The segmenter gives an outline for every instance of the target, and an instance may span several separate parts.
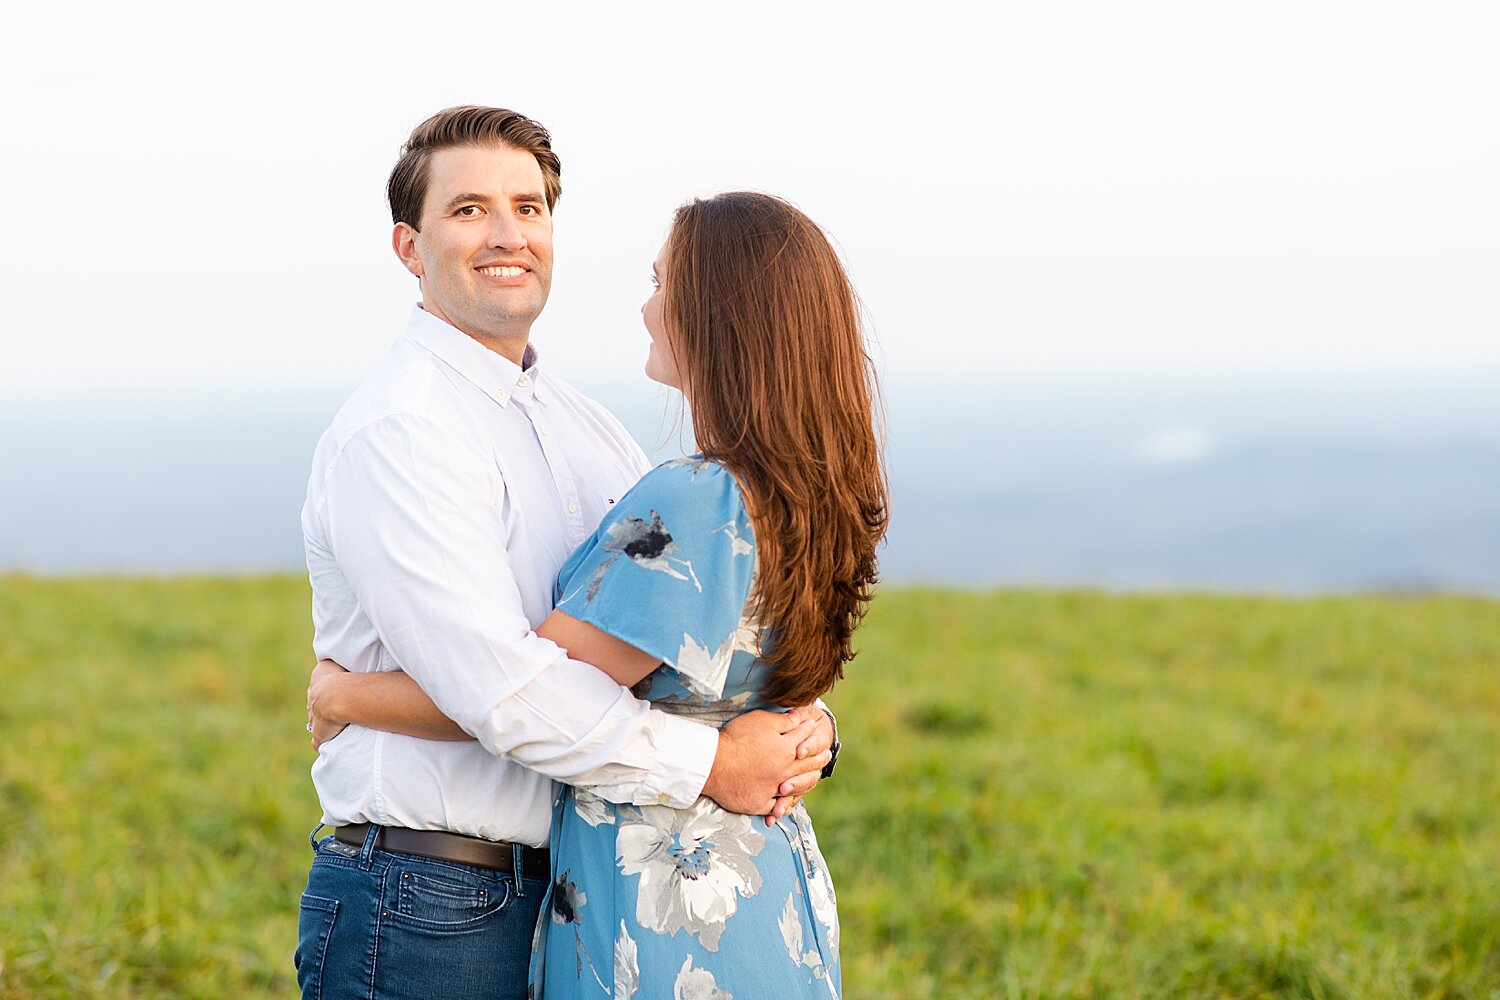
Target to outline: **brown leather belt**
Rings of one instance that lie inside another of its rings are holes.
[[[550,879],[550,855],[547,849],[486,840],[442,831],[430,831],[384,826],[378,828],[375,843],[377,849],[486,868],[516,875],[515,868],[516,852],[520,851],[521,877],[545,881]],[[359,846],[364,845],[370,823],[334,827],[334,838],[343,843]]]

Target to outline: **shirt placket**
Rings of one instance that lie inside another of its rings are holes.
[[[526,415],[535,432],[561,502],[564,517],[566,542],[570,550],[585,541],[590,529],[583,516],[583,507],[573,472],[549,419],[546,405],[533,394],[517,392],[512,399]],[[530,380],[524,373],[517,382],[518,387],[524,390]]]

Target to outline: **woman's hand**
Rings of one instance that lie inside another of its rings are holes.
[[[314,749],[336,737],[347,725],[354,724],[371,729],[436,741],[467,741],[473,738],[445,716],[412,678],[402,671],[350,672],[334,661],[324,659],[316,665],[310,678],[307,697],[308,725]]]
[[[307,714],[312,746],[316,749],[339,734],[348,725],[348,720],[336,717],[334,709],[338,687],[349,674],[347,670],[334,661],[325,659],[318,662],[311,673],[307,694]]]
[[[831,760],[831,749],[834,733],[829,714],[815,704],[787,710],[785,714],[792,719],[801,731],[811,726],[810,734],[798,745],[797,752],[798,760],[807,761],[817,767],[787,779],[779,788],[774,806],[765,818],[768,826],[791,812],[820,781],[822,768]]]

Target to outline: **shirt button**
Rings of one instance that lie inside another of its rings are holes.
[[[567,505],[567,511],[571,514],[577,512],[577,505],[570,501]]]
[[[664,805],[668,804],[671,800],[669,795],[664,793],[659,796],[658,801],[659,803]]]
[[[497,391],[497,395],[499,402],[504,403],[508,400],[508,393],[503,390]]]
[[[544,437],[548,435],[548,428],[544,425],[538,427],[539,434]]]
[[[516,384],[521,387],[528,385],[530,381],[527,375],[522,374],[518,379]]]

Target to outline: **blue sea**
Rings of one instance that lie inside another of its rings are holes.
[[[964,586],[1025,585],[1311,593],[1456,591],[1500,595],[1500,372],[1421,375],[1181,377],[892,378],[886,387],[893,522],[881,566],[886,581]],[[0,572],[166,574],[301,570],[299,515],[313,445],[347,390],[339,387],[289,392],[38,397],[0,402]],[[676,406],[665,393],[632,380],[579,386],[611,406],[656,459],[686,451]]]

